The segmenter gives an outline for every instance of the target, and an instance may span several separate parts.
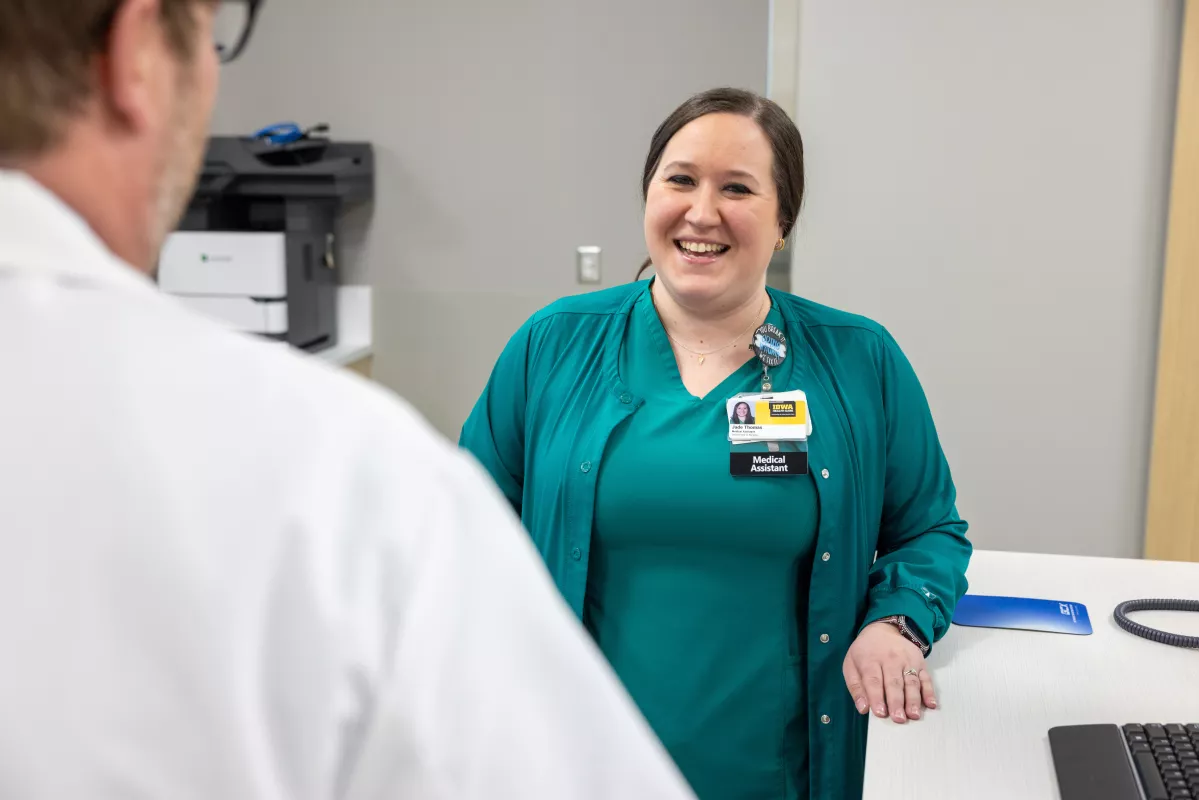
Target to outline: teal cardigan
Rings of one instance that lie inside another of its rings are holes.
[[[842,662],[857,633],[869,622],[894,614],[905,615],[929,644],[946,634],[954,607],[967,588],[965,573],[972,550],[956,506],[955,489],[921,385],[897,343],[880,324],[771,289],[770,296],[786,322],[795,386],[806,391],[813,425],[808,454],[820,501],[819,525],[807,609],[807,671],[811,798],[858,798],[862,790],[867,718],[857,713],[842,676]],[[645,281],[560,300],[532,316],[510,339],[461,433],[461,443],[488,470],[524,523],[565,599],[581,620],[585,597],[597,475],[610,433],[641,406],[642,400],[622,384],[617,360],[630,310]]]

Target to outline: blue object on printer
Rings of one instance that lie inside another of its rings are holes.
[[[295,123],[281,123],[265,127],[254,133],[252,139],[263,139],[272,144],[287,144],[301,139],[305,132]]]
[[[1015,629],[1081,635],[1088,635],[1093,632],[1086,606],[1076,602],[1041,599],[967,594],[960,599],[956,607],[952,622],[960,626]]]

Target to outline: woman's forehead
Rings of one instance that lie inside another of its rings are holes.
[[[768,176],[772,168],[773,156],[769,141],[759,125],[751,118],[736,114],[718,113],[706,115],[690,122],[678,131],[666,146],[661,160],[664,166],[680,161],[704,171],[744,172],[759,176]]]

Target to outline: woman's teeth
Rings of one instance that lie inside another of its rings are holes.
[[[728,250],[730,246],[718,244],[680,241],[676,241],[676,245],[682,250],[689,253],[698,254],[717,254],[722,253]]]

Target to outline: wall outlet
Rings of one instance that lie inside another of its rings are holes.
[[[577,279],[580,284],[597,284],[601,282],[601,248],[597,246],[579,246],[577,250]]]

